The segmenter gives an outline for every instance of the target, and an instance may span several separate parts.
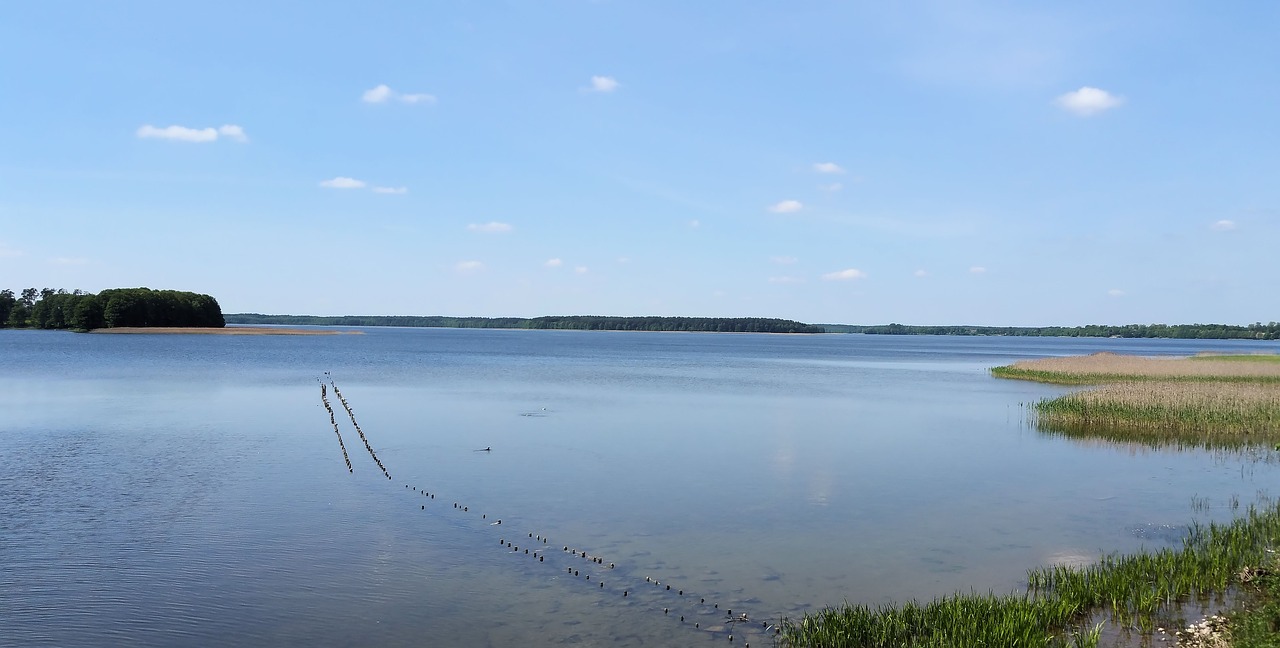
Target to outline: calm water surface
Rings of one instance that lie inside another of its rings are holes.
[[[989,378],[987,368],[1025,358],[1107,351],[1180,356],[1203,350],[1276,351],[1274,343],[1151,340],[753,335],[366,328],[362,336],[123,336],[0,330],[0,645],[168,645],[659,646],[724,642],[726,609],[764,621],[843,601],[874,604],[974,590],[1014,591],[1029,567],[1172,543],[1190,521],[1231,518],[1231,497],[1246,505],[1276,487],[1275,457],[1083,443],[1042,435],[1027,424],[1022,404],[1065,392],[1063,388]],[[329,371],[393,480],[382,476],[331,393],[355,473],[347,472],[316,381]],[[565,544],[616,563],[610,570],[560,550]],[[544,546],[542,562],[522,552]]]

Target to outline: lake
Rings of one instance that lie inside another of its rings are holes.
[[[1277,351],[1275,342],[655,333],[368,328],[356,336],[91,335],[38,331],[0,332],[0,644],[66,646],[132,645],[661,646],[723,642],[728,633],[765,645],[764,624],[823,605],[927,600],[961,590],[1008,592],[1021,588],[1029,567],[1175,543],[1191,521],[1222,520],[1274,490],[1274,453],[1163,449],[1070,440],[1040,433],[1028,422],[1024,404],[1067,392],[1066,388],[990,378],[987,369],[1019,359],[1106,351],[1147,355],[1186,355],[1201,351]],[[332,388],[328,394],[354,471],[349,473],[319,393],[329,371],[391,480],[375,465]]]

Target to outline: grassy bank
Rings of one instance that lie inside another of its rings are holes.
[[[1180,603],[1241,588],[1242,575],[1249,580],[1269,572],[1258,567],[1275,565],[1274,547],[1280,545],[1280,506],[1270,505],[1262,509],[1250,508],[1246,514],[1229,524],[1192,527],[1180,548],[1105,557],[1096,564],[1081,567],[1055,566],[1029,570],[1027,591],[1005,595],[959,594],[922,605],[913,602],[897,606],[868,607],[848,605],[827,609],[797,620],[783,620],[780,639],[783,646],[931,647],[955,646],[1060,647],[1098,645],[1101,626],[1088,626],[1091,619],[1105,617],[1116,623],[1146,632],[1176,620]],[[1270,615],[1277,611],[1276,598],[1263,598],[1256,604],[1262,615],[1249,621],[1264,631]]]
[[[1077,436],[1096,435],[1114,439],[1157,442],[1164,440],[1201,445],[1232,445],[1280,441],[1280,355],[1198,356],[1187,358],[1152,358],[1103,354],[1025,361],[991,370],[993,376],[1060,384],[1101,386],[1036,403],[1037,423],[1043,430]]]

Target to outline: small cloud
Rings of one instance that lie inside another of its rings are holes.
[[[422,93],[397,93],[384,83],[362,93],[362,101],[369,103],[383,103],[394,100],[409,104],[433,104],[437,101],[435,96]]]
[[[631,262],[631,259],[628,257],[618,257],[616,261],[619,264],[627,264]]]
[[[0,244],[0,258],[15,258],[23,256],[25,254],[22,250],[10,247]]]
[[[150,125],[143,125],[136,132],[137,137],[145,139],[164,139],[174,141],[197,143],[215,142],[218,137],[218,131],[211,127],[199,129],[191,128],[175,125],[161,128]]]
[[[768,278],[768,283],[773,284],[794,284],[804,282],[801,278],[790,276],[774,276]]]
[[[228,124],[219,127],[218,132],[221,136],[243,143],[248,141],[248,138],[244,130],[241,126]]]
[[[798,262],[797,258],[790,256],[775,256],[770,258],[771,263],[779,265],[792,265]]]
[[[363,181],[348,177],[340,177],[342,176],[322,181],[318,185],[325,188],[344,189],[358,189],[363,188],[368,184]]]
[[[459,262],[455,265],[455,269],[457,272],[466,274],[478,272],[484,269],[484,265],[482,262],[473,260]]]
[[[85,258],[61,257],[56,257],[48,259],[49,263],[56,265],[69,266],[75,266],[90,264],[90,260]]]
[[[362,96],[362,101],[369,103],[383,103],[392,96],[393,92],[388,85],[382,84],[364,92]]]
[[[372,188],[373,192],[381,194],[388,194],[401,195],[409,193],[407,187],[385,187],[377,186]]]
[[[1083,117],[1088,117],[1119,106],[1124,103],[1124,99],[1097,88],[1085,86],[1075,91],[1066,93],[1058,97],[1055,101],[1062,108]]]
[[[837,164],[833,162],[823,162],[821,163],[814,163],[812,167],[815,172],[825,174],[844,174],[845,170]]]
[[[695,229],[699,228],[701,225],[700,220],[695,219],[688,222],[688,227]]]
[[[772,213],[792,213],[800,211],[803,207],[803,203],[797,200],[784,200],[773,205],[768,208]]]
[[[588,272],[588,268],[585,266],[578,266],[573,269],[576,274],[585,274]]]
[[[558,258],[554,258],[547,260],[543,266],[552,268],[561,267],[563,263],[562,259]]]
[[[614,91],[621,85],[618,81],[612,77],[606,76],[592,76],[589,91],[601,93],[609,93]]]
[[[985,274],[988,270],[982,266],[974,266],[969,269],[970,274]]]
[[[1108,296],[1115,298],[1126,296],[1126,292],[1124,290],[1116,289],[1111,289],[1107,291]]]
[[[1227,231],[1236,229],[1237,225],[1234,221],[1225,219],[1214,222],[1211,226],[1212,229],[1220,231]]]
[[[913,276],[918,277],[925,277],[929,274],[926,270],[922,269],[917,269],[913,274]]]
[[[822,279],[830,281],[843,281],[856,280],[866,278],[866,273],[858,269],[851,268],[843,270],[829,273],[822,275]]]
[[[469,224],[466,228],[470,231],[484,233],[505,233],[510,232],[513,228],[510,224],[498,222],[491,222],[483,224]]]
[[[427,104],[434,104],[437,102],[437,98],[433,95],[422,93],[415,93],[413,94],[403,94],[398,97],[401,102],[409,104],[416,104],[420,103]]]
[[[831,192],[835,192],[839,191],[843,189],[843,184],[838,182],[834,183],[819,185],[819,189],[823,191]]]

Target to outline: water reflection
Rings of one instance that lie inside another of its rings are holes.
[[[244,644],[515,645],[683,645],[691,641],[687,621],[728,634],[727,609],[763,621],[833,602],[877,603],[1021,586],[1026,569],[1060,556],[1093,555],[1168,542],[1167,537],[1136,537],[1134,528],[1231,517],[1225,498],[1265,486],[1270,472],[1244,472],[1235,457],[1197,450],[1100,452],[1092,441],[1027,432],[1019,405],[1062,390],[991,379],[981,369],[1019,356],[1087,349],[1077,341],[881,340],[857,336],[594,335],[563,332],[373,330],[362,336],[217,340],[58,335],[1,336],[0,404],[7,416],[0,442],[0,634],[20,643],[172,645],[234,636]],[[349,474],[316,391],[315,379],[332,370],[391,482],[366,453],[354,453]],[[1211,498],[1209,510],[1190,511],[1191,496]],[[532,556],[539,536],[559,545]],[[580,556],[581,550],[615,564],[611,570]]]

